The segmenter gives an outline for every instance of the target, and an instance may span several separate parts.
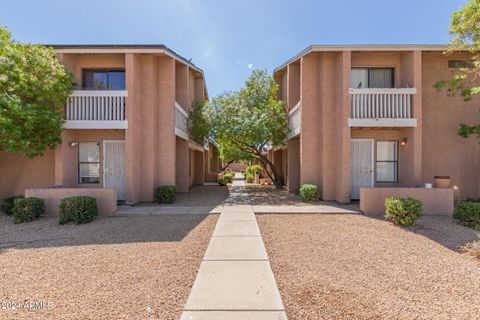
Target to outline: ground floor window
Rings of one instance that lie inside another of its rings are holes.
[[[398,182],[398,141],[376,141],[376,182]]]
[[[78,161],[79,183],[82,184],[93,184],[100,183],[100,142],[79,142],[78,147]]]

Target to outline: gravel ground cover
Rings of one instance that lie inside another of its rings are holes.
[[[89,224],[59,226],[56,217],[45,217],[30,223],[13,225],[8,217],[0,215],[0,319],[176,319],[180,316],[218,217],[214,215],[164,215],[133,217],[129,216],[103,216]],[[25,308],[33,305],[35,310]],[[12,310],[18,302],[18,309]]]
[[[335,215],[323,214],[288,214],[282,215],[256,215],[289,319],[478,319],[480,312],[480,263],[466,254],[459,253],[458,248],[475,235],[473,230],[460,226],[449,217],[424,217],[416,227],[404,230],[376,217],[346,214]]]

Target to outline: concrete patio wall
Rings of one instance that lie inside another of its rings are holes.
[[[113,188],[44,188],[40,189],[25,189],[25,197],[35,197],[43,199],[45,204],[46,213],[54,215],[58,214],[60,200],[66,197],[75,196],[90,196],[96,198],[98,210],[100,214],[109,214],[115,212],[117,209],[117,191]]]
[[[411,197],[419,200],[423,202],[424,210],[424,214],[429,215],[450,215],[453,213],[454,205],[454,190],[450,188],[446,189],[434,188],[430,189],[422,188],[360,188],[360,210],[368,214],[383,214],[385,211],[385,199],[389,197],[399,197],[404,198]]]

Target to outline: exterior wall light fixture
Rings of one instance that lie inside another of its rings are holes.
[[[71,147],[76,147],[78,144],[78,142],[70,142],[69,145]]]
[[[402,139],[400,143],[401,146],[406,146],[408,142],[408,137],[407,139],[406,137]]]

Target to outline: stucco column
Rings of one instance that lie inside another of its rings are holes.
[[[288,158],[287,165],[288,176],[287,179],[287,187],[289,192],[294,192],[298,191],[300,180],[300,138],[289,139],[287,145],[288,145],[287,160]]]
[[[195,151],[195,178],[194,183],[197,185],[203,185],[204,181],[205,181],[204,158],[204,152],[199,151]]]
[[[319,90],[319,76],[318,63],[319,59],[317,54],[309,54],[301,59],[300,80],[301,85],[300,96],[302,102],[301,119],[300,150],[300,185],[307,183],[318,185],[322,191],[320,172],[321,162],[322,156],[320,152],[320,147],[319,143],[320,137],[318,130],[321,126],[319,114],[318,94]]]
[[[190,157],[189,145],[188,141],[177,137],[176,140],[176,146],[175,150],[177,162],[176,163],[176,170],[174,171],[176,175],[176,182],[177,192],[188,192],[189,187]]]
[[[413,117],[417,119],[417,126],[414,130],[412,143],[413,143],[414,154],[413,155],[413,177],[416,185],[422,185],[422,154],[423,150],[422,145],[422,113],[423,115],[422,108],[422,52],[418,50],[412,52],[413,84],[416,89],[417,89],[417,93],[413,97],[413,105],[412,103],[413,110]]]
[[[350,115],[350,99],[348,91],[350,84],[351,62],[351,51],[343,51],[337,55],[337,68],[336,73],[338,78],[336,92],[336,120],[337,140],[335,153],[336,155],[336,179],[335,200],[344,203],[350,202],[351,184],[351,129],[348,125],[348,119]]]
[[[125,181],[126,203],[134,203],[140,201],[140,194],[141,190],[140,186],[142,178],[141,173],[142,162],[141,158],[142,154],[141,105],[141,88],[142,84],[141,77],[140,56],[135,54],[125,54],[126,87],[128,94],[126,101],[126,118],[128,122],[128,128],[125,132]]]
[[[158,94],[157,105],[158,110],[157,117],[157,124],[158,128],[156,140],[157,148],[157,159],[156,164],[158,168],[156,171],[157,177],[156,181],[158,185],[174,185],[176,181],[176,154],[175,117],[175,60],[166,56],[158,57],[158,86],[157,90]]]

